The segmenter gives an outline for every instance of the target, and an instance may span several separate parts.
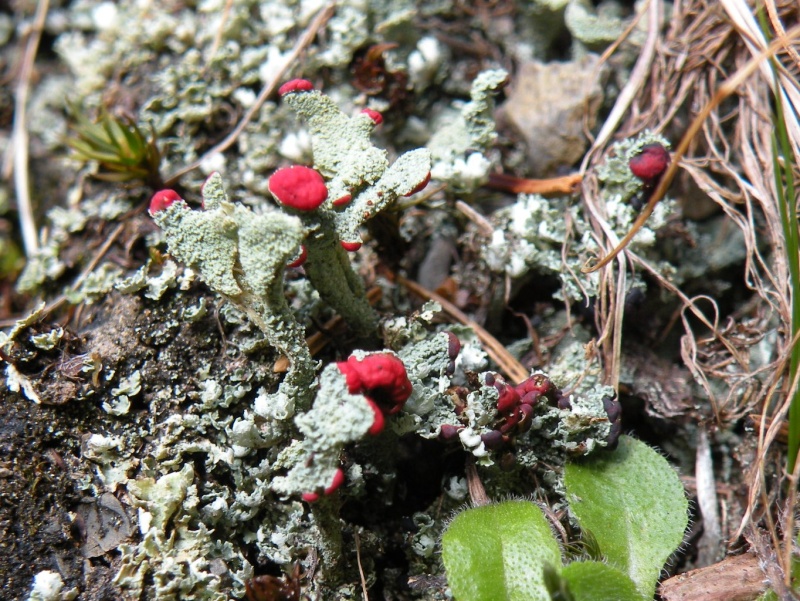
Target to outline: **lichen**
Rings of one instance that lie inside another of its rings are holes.
[[[229,546],[214,540],[212,533],[199,518],[197,508],[200,502],[192,465],[185,465],[180,471],[167,474],[158,478],[141,478],[128,483],[128,490],[132,504],[139,509],[138,519],[142,540],[137,545],[120,544],[121,566],[114,582],[136,597],[141,596],[147,581],[153,582],[154,596],[159,599],[176,599],[222,601],[228,599],[229,587],[241,591],[245,580],[253,575],[252,566]]]
[[[302,437],[280,453],[274,467],[288,470],[286,476],[275,476],[270,485],[271,489],[282,496],[297,495],[306,492],[326,489],[330,486],[340,465],[340,457],[345,446],[364,439],[375,421],[375,414],[363,394],[350,393],[344,376],[336,364],[327,365],[320,377],[320,387],[311,410],[296,417],[295,422]]]
[[[564,21],[567,28],[575,39],[584,47],[589,50],[602,51],[621,37],[629,21],[622,18],[617,2],[601,2],[599,7],[595,9],[590,3],[583,0],[571,0],[565,9]]]
[[[360,229],[371,218],[390,207],[401,196],[409,194],[428,177],[430,170],[430,155],[426,149],[418,149],[404,154],[390,165],[385,151],[373,145],[369,137],[376,124],[366,112],[350,117],[344,114],[332,99],[316,90],[286,93],[283,100],[307,123],[311,138],[314,166],[325,177],[329,200],[316,210],[302,213],[301,217],[307,229],[306,243],[308,255],[306,274],[322,298],[329,304],[360,334],[372,333],[377,325],[377,317],[368,304],[361,281],[353,272],[348,257],[341,244],[361,245]]]
[[[556,297],[571,301],[579,301],[598,296],[599,274],[584,274],[580,271],[587,261],[599,253],[582,207],[567,197],[548,199],[538,195],[521,194],[514,205],[497,211],[492,217],[495,229],[490,241],[482,250],[484,258],[491,269],[516,279],[545,275],[559,278],[563,290]],[[653,143],[669,144],[663,137],[647,132],[635,138],[615,144],[606,160],[597,170],[607,220],[618,237],[623,238],[639,214],[630,201],[642,191],[642,182],[631,173],[628,163],[645,145]],[[675,209],[674,200],[666,199],[659,203],[645,227],[640,230],[631,242],[630,249],[639,252],[645,252],[656,244],[655,232],[664,225]],[[630,286],[644,286],[640,281],[631,279]]]
[[[83,441],[83,458],[98,474],[83,483],[88,494],[113,489],[125,503],[123,486],[139,513],[140,539],[120,547],[121,568],[116,582],[131,596],[196,599],[241,598],[255,556],[259,572],[289,569],[295,560],[313,569],[317,552],[350,569],[356,558],[347,545],[356,529],[338,510],[396,503],[401,445],[439,437],[442,426],[464,421],[465,443],[452,440],[450,454],[464,448],[495,462],[500,457],[480,440],[496,418],[497,390],[474,382],[487,376],[488,360],[472,330],[442,325],[432,304],[415,316],[401,317],[407,298],[392,298],[393,319],[382,324],[363,298],[363,284],[339,242],[359,242],[363,223],[416,187],[432,165],[425,149],[397,156],[372,144],[371,137],[406,135],[405,108],[392,107],[381,133],[366,115],[353,114],[363,105],[386,111],[389,99],[352,93],[348,69],[355,53],[367,43],[403,40],[387,57],[392,69],[407,69],[416,88],[407,90],[410,107],[430,95],[428,87],[441,85],[463,97],[470,82],[445,59],[446,45],[408,26],[414,17],[453,10],[448,3],[342,1],[321,36],[325,45],[309,47],[299,68],[314,81],[330,82],[333,101],[323,94],[296,95],[305,129],[292,126],[291,99],[267,101],[229,151],[212,155],[180,182],[189,199],[199,192],[203,173],[222,171],[205,184],[203,211],[175,205],[162,214],[169,251],[184,267],[154,251],[146,266],[121,279],[109,264],[101,264],[73,300],[102,297],[109,281],[145,308],[135,327],[137,350],[113,367],[101,364],[105,357],[85,356],[85,371],[98,377],[98,424]],[[153,125],[164,157],[164,174],[193,161],[229,129],[229,119],[254,105],[257,91],[283,65],[296,36],[320,6],[318,2],[260,3],[211,0],[165,12],[148,3],[85,1],[55,11],[74,26],[56,44],[74,74],[74,90],[88,111],[100,105],[108,79],[144,82],[133,97],[142,124]],[[415,392],[399,414],[391,416],[381,437],[365,436],[375,417],[364,395],[350,392],[333,364],[322,372],[319,392],[314,382],[314,363],[306,353],[303,326],[324,314],[326,301],[360,333],[378,331],[406,365]],[[431,141],[434,175],[458,192],[475,191],[494,163],[493,97],[506,75],[492,70],[474,81],[470,103],[453,105],[443,120],[451,124]],[[50,236],[20,282],[29,293],[89,263],[88,253],[69,265],[61,253],[66,241],[97,219],[117,219],[144,195],[136,191],[81,200],[76,187],[71,209],[50,214]],[[353,196],[342,208],[326,205],[309,220],[267,207],[267,176],[283,159],[314,163],[327,178],[331,202],[341,191]],[[444,516],[467,498],[466,480],[447,473],[438,504],[421,513],[393,512],[413,520],[415,533],[402,532],[413,574],[437,574],[435,544]],[[576,414],[542,407],[541,439],[532,430],[517,438],[523,463],[542,457],[550,436],[572,450],[580,446],[582,422],[598,408],[575,397]],[[357,598],[358,581],[319,584],[332,569],[323,561],[303,592],[323,598]],[[292,359],[293,370],[274,393],[273,353],[262,351],[264,338]],[[380,550],[398,522],[372,524],[357,526],[370,551]],[[284,267],[303,243],[319,258],[284,282]],[[306,492],[323,492],[340,468],[346,481],[339,495],[324,496],[312,506],[296,498]],[[196,275],[228,301],[217,305],[212,295],[188,286]],[[473,386],[460,419],[452,388]],[[387,597],[402,571],[388,569],[382,579]],[[53,329],[31,341],[47,348],[58,336]],[[370,583],[380,567],[362,552]],[[357,301],[349,307],[332,299],[346,290]],[[160,234],[143,230],[147,247],[161,243]],[[461,340],[461,351],[453,358],[451,334]],[[237,202],[229,202],[222,188],[223,176]],[[560,250],[561,232],[545,250]],[[500,471],[486,467],[489,481]],[[571,362],[577,346],[563,353]],[[138,244],[129,258],[141,257]],[[426,215],[425,228],[437,223]]]
[[[177,265],[174,261],[166,260],[160,266],[160,274],[156,275],[151,274],[155,266],[153,260],[149,261],[132,275],[117,281],[114,287],[122,293],[129,294],[144,290],[144,296],[152,300],[158,300],[164,295],[166,291],[177,286],[178,272]]]
[[[63,591],[64,583],[59,573],[48,570],[42,570],[35,575],[32,589],[27,601],[70,601],[78,597],[80,591],[76,588],[67,591]]]
[[[200,273],[205,282],[247,315],[259,328],[271,345],[285,353],[290,360],[290,368],[277,394],[303,406],[309,402],[315,366],[307,348],[303,331],[289,308],[283,289],[283,276],[286,265],[298,253],[303,236],[302,226],[297,218],[278,211],[259,214],[242,205],[228,202],[219,174],[213,174],[203,187],[204,207],[201,211],[190,210],[182,200],[153,215],[156,222],[164,229],[170,252],[181,261]]]
[[[493,98],[508,81],[508,72],[498,69],[485,71],[479,74],[473,82],[470,94],[471,98],[450,122],[440,126],[426,146],[431,152],[433,165],[431,172],[435,179],[445,182],[455,190],[463,192],[472,192],[487,179],[492,162],[487,156],[496,137],[495,125],[493,113],[495,104]]]
[[[102,406],[105,411],[113,415],[118,416],[127,414],[130,409],[130,398],[138,395],[141,391],[141,372],[136,370],[128,377],[120,380],[119,385],[111,390],[111,394],[115,399],[103,403]]]

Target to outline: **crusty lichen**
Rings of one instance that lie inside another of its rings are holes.
[[[114,582],[137,596],[141,596],[147,581],[152,582],[156,599],[176,599],[218,601],[229,599],[227,579],[231,580],[237,588],[242,587],[246,579],[252,576],[252,567],[240,554],[233,552],[231,548],[214,540],[212,533],[199,518],[197,507],[200,501],[197,488],[194,483],[195,475],[191,465],[185,465],[180,471],[167,474],[158,478],[144,478],[128,483],[128,491],[133,505],[139,509],[138,519],[143,541],[137,545],[121,544],[121,566]]]

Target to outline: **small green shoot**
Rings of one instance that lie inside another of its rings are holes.
[[[66,140],[67,145],[74,150],[75,158],[84,161],[96,161],[100,167],[94,176],[103,181],[120,183],[139,179],[156,189],[164,185],[159,172],[161,155],[155,142],[155,134],[151,132],[150,140],[132,118],[125,116],[116,116],[102,110],[96,123],[91,121],[81,112],[79,107],[73,106],[69,112],[74,122],[71,126],[74,135]]]
[[[562,565],[560,547],[540,509],[532,502],[517,500],[470,509],[456,516],[442,538],[442,557],[455,601],[513,600],[538,601],[643,601],[653,598],[658,577],[666,561],[681,543],[688,520],[688,504],[679,477],[663,457],[643,443],[622,435],[616,451],[597,454],[585,460],[568,464],[565,471],[565,483],[569,505],[582,530],[592,535],[604,561],[581,560]]]

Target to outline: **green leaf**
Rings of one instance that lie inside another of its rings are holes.
[[[644,601],[644,598],[630,578],[618,569],[610,565],[592,561],[580,561],[571,563],[563,568],[561,576],[568,584],[569,593],[574,601]]]
[[[664,458],[645,444],[623,435],[616,451],[597,453],[583,461],[566,464],[565,481],[568,502],[582,529],[591,531],[608,562],[628,574],[641,594],[648,599],[653,598],[658,577],[666,561],[681,543],[688,520],[687,513],[688,505],[682,485],[676,473]]]
[[[550,597],[544,584],[543,569],[547,563],[560,572],[561,558],[559,546],[542,511],[531,501],[509,501],[498,504],[488,505],[467,510],[458,515],[449,526],[442,539],[442,557],[447,573],[449,585],[456,601],[549,601]]]

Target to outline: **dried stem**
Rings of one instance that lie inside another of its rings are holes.
[[[13,140],[12,144],[14,181],[21,231],[26,254],[30,258],[38,249],[38,234],[30,194],[30,187],[28,167],[29,153],[29,142],[27,128],[27,105],[34,62],[37,53],[46,16],[49,9],[49,0],[39,0],[25,49],[15,93],[15,107],[13,123]]]

